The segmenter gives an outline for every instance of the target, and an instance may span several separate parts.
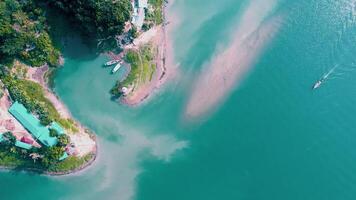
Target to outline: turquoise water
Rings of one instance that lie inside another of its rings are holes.
[[[356,163],[356,122],[355,113],[356,92],[354,88],[356,72],[356,2],[352,0],[280,0],[270,16],[283,15],[284,19],[279,32],[265,48],[244,80],[218,109],[202,121],[192,123],[186,120],[183,114],[194,81],[203,67],[214,55],[217,47],[224,48],[231,39],[230,34],[245,11],[251,1],[223,0],[182,0],[175,3],[174,11],[181,14],[182,24],[176,28],[173,36],[176,59],[180,64],[181,74],[176,82],[172,82],[145,104],[137,108],[123,107],[111,101],[108,91],[120,74],[111,75],[109,69],[100,66],[108,59],[104,56],[94,56],[75,34],[66,33],[63,41],[67,41],[64,48],[66,64],[57,74],[54,89],[71,110],[75,117],[98,134],[100,155],[93,166],[77,175],[65,177],[49,177],[11,172],[0,172],[1,199],[85,199],[192,200],[240,199],[253,200],[267,199],[280,200],[336,200],[356,199],[356,174],[354,170]],[[334,66],[338,66],[319,90],[311,91],[313,84]]]

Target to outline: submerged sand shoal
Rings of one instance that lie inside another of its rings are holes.
[[[185,116],[189,119],[193,119],[201,117],[217,108],[221,102],[225,100],[229,94],[235,87],[237,83],[241,81],[264,49],[278,31],[282,23],[282,16],[277,16],[266,20],[264,19],[274,8],[276,1],[272,0],[265,1],[259,0],[258,1],[252,2],[243,16],[239,25],[232,35],[232,41],[226,49],[221,52],[216,53],[215,57],[211,61],[205,65],[202,72],[193,86],[192,92],[187,103],[185,111]]]

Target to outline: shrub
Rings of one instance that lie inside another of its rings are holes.
[[[68,135],[64,134],[59,136],[58,137],[58,146],[64,147],[68,145],[70,143],[70,139]]]

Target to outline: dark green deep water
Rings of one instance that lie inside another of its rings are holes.
[[[239,26],[239,21],[249,4],[259,4],[259,0],[177,0],[173,9],[181,18],[181,25],[176,28],[173,35],[176,60],[180,65],[180,78],[169,84],[145,104],[137,108],[130,108],[111,102],[108,91],[121,74],[110,75],[110,70],[100,67],[108,59],[104,56],[93,56],[80,39],[69,31],[58,32],[65,56],[65,65],[57,74],[55,80],[55,90],[77,119],[97,133],[99,144],[99,158],[93,166],[77,175],[64,177],[49,177],[23,173],[0,172],[0,199],[9,200],[61,199],[68,200],[84,199],[191,200],[264,200],[352,200],[356,198],[356,73],[356,0],[265,0],[278,5],[266,18],[281,14],[284,19],[279,31],[255,62],[248,75],[217,110],[202,121],[191,123],[184,118],[185,105],[190,95],[191,87],[204,64],[215,54],[217,46],[224,47],[229,41],[232,30]],[[334,66],[338,66],[318,91],[311,91],[311,86]]]

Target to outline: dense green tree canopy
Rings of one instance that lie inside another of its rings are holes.
[[[65,147],[70,143],[70,139],[68,135],[64,134],[63,134],[61,135],[60,135],[56,138],[58,138],[58,145],[62,147]]]
[[[65,151],[63,147],[55,146],[51,147],[44,147],[40,148],[40,154],[44,156],[42,159],[42,165],[45,167],[49,167],[52,165],[53,165],[59,161],[59,158],[63,156],[63,154]]]
[[[11,0],[0,1],[0,63],[10,64],[15,57],[33,66],[40,66],[47,63],[53,66],[58,65],[59,55],[60,55],[58,50],[54,48],[53,44],[47,32],[47,28],[45,24],[45,19],[44,14],[41,9],[37,7],[31,0],[26,1]]]
[[[51,0],[50,2],[60,8],[64,11],[69,15],[75,18],[78,23],[82,29],[83,33],[93,35],[98,39],[106,39],[121,34],[124,28],[125,22],[130,19],[130,13],[132,9],[131,7],[130,0],[65,0]]]
[[[12,146],[14,145],[16,141],[16,137],[12,134],[14,133],[9,132],[5,132],[3,135],[4,142],[3,142],[5,145]]]

